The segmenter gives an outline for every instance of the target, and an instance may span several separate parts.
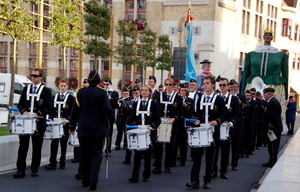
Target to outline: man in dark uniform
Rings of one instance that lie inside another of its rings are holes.
[[[51,94],[51,90],[43,85],[42,84],[42,80],[44,77],[44,73],[42,69],[37,68],[32,71],[31,75],[31,80],[33,84],[25,87],[21,95],[18,107],[19,110],[22,115],[31,115],[36,116],[38,120],[37,123],[37,132],[31,135],[32,143],[32,149],[31,176],[35,177],[38,176],[38,169],[40,165],[41,157],[41,153],[44,135],[46,128],[46,115],[51,112],[52,103]],[[15,178],[20,178],[25,177],[26,163],[26,159],[29,146],[30,135],[19,135],[19,140],[20,140],[19,144],[18,156],[16,166],[17,164],[17,172],[12,176]],[[28,96],[29,91],[32,94],[38,94],[39,96],[38,101],[35,96],[33,106],[31,106],[31,100],[32,98]],[[30,114],[31,109],[33,113]]]
[[[47,165],[43,168],[50,170],[54,170],[56,169],[57,159],[56,161],[58,149],[59,142],[61,147],[60,165],[59,169],[65,169],[65,163],[66,158],[67,144],[69,137],[69,123],[71,112],[74,102],[74,96],[70,95],[67,91],[69,86],[67,80],[65,79],[61,79],[58,86],[61,93],[57,93],[54,97],[53,95],[53,106],[52,111],[49,117],[50,119],[55,120],[55,118],[61,118],[57,120],[59,120],[63,119],[63,123],[64,135],[59,139],[55,139],[51,141],[51,145],[50,149],[51,149],[50,157],[49,162],[50,160],[50,164]],[[62,103],[56,103],[58,102],[64,102]]]
[[[218,166],[217,167],[218,159],[218,153],[220,147],[221,149],[221,160],[220,177],[224,179],[228,179],[228,176],[226,175],[227,171],[229,157],[230,151],[230,143],[231,139],[234,139],[235,133],[239,134],[239,127],[238,127],[240,116],[240,109],[238,99],[237,97],[228,92],[229,87],[228,86],[228,79],[223,77],[221,77],[219,82],[220,90],[220,95],[223,99],[225,103],[225,108],[227,112],[227,119],[228,125],[230,128],[229,135],[230,133],[230,139],[228,138],[227,140],[223,141],[215,141],[216,145],[216,151],[213,166],[213,172],[212,176],[217,178]],[[233,164],[237,164],[238,153],[239,143],[235,142],[232,146],[232,149],[235,154],[233,156],[235,163]]]
[[[269,139],[268,147],[269,157],[270,157],[268,162],[263,164],[261,164],[265,167],[273,167],[276,162],[277,162],[277,158],[280,142],[281,137],[281,133],[283,129],[281,118],[281,114],[282,110],[281,104],[279,102],[274,96],[275,89],[273,88],[268,88],[264,89],[264,97],[267,102],[267,105],[265,109],[264,118],[264,124],[265,132],[270,135],[275,134],[276,138],[276,139],[272,141]]]
[[[241,142],[241,140],[243,132],[243,117],[242,110],[246,102],[246,97],[242,94],[239,93],[239,84],[233,79],[231,79],[229,83],[229,87],[230,93],[231,93],[235,96],[237,96],[240,110],[240,115],[238,123],[235,126],[234,131],[232,136],[231,134],[232,156],[231,162],[232,170],[237,172],[238,168],[239,154]]]
[[[110,123],[109,130],[108,140],[106,148],[106,155],[110,156],[111,152],[111,146],[113,130],[113,125],[115,122],[115,110],[118,106],[118,101],[119,95],[117,91],[115,91],[111,88],[112,84],[111,80],[108,78],[104,80],[104,87],[107,92],[110,104],[113,110],[113,112],[110,117],[109,115],[110,120],[109,123]]]
[[[163,92],[164,91],[164,87],[161,83],[158,87],[158,92]]]
[[[155,89],[156,83],[156,77],[154,76],[149,76],[148,80],[148,84],[152,89],[152,94],[153,92],[152,99],[157,102],[157,98],[159,97],[159,91]]]
[[[218,141],[220,138],[220,126],[227,118],[224,101],[220,96],[215,94],[214,91],[215,84],[216,82],[214,78],[210,76],[206,76],[208,77],[204,77],[203,86],[205,91],[200,97],[203,101],[205,103],[213,104],[213,108],[209,107],[208,110],[208,124],[214,127],[215,132],[213,134],[214,141]],[[199,175],[201,164],[202,155],[203,155],[205,150],[206,165],[205,176],[203,177],[204,183],[203,189],[210,189],[210,183],[212,179],[211,176],[212,169],[212,165],[214,158],[215,151],[215,147],[213,144],[209,147],[203,148],[195,148],[194,153],[194,160],[191,172],[190,178],[190,182],[186,183],[186,186],[191,188],[198,189],[199,187]],[[198,119],[195,124],[205,123],[205,111],[208,106],[204,106],[201,110],[200,102],[198,102],[197,107],[196,118]]]
[[[71,116],[70,128],[70,132],[73,136],[76,125],[78,122],[78,134],[81,151],[81,156],[80,163],[82,167],[82,185],[87,188],[89,185],[91,190],[96,190],[97,186],[101,163],[103,158],[102,152],[103,150],[105,138],[108,134],[108,120],[112,113],[112,109],[109,103],[108,98],[106,91],[101,88],[96,86],[100,83],[100,77],[97,71],[94,70],[90,72],[88,79],[89,87],[83,88],[79,90],[77,94],[75,99],[76,103],[74,105]]]
[[[130,116],[130,112],[129,107],[126,102],[131,100],[133,98],[129,97],[129,91],[127,88],[123,88],[122,92],[122,96],[118,101],[118,108],[116,121],[117,125],[117,132],[115,144],[116,147],[115,148],[116,150],[120,150],[120,146],[122,139],[123,134],[126,130],[126,125],[128,120]],[[124,133],[124,141],[123,146],[124,144],[124,149],[126,149],[127,145],[126,135]]]

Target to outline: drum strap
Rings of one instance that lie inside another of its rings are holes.
[[[216,94],[214,95],[212,100],[211,103],[205,103],[204,101],[205,97],[204,93],[201,97],[200,104],[200,110],[203,110],[203,106],[205,105],[207,105],[205,106],[210,105],[210,109],[213,110],[214,105],[217,95]]]
[[[40,88],[36,94],[30,93],[30,91],[32,88],[33,84],[32,84],[28,86],[27,89],[26,100],[30,100],[30,97],[36,97],[36,101],[39,101],[41,93],[44,87],[44,85],[41,85]]]
[[[229,94],[228,97],[228,101],[226,105],[225,105],[227,109],[229,109],[231,104],[232,94]]]
[[[65,108],[67,99],[68,99],[69,93],[66,93],[66,96],[65,96],[63,101],[58,101],[57,99],[59,94],[58,92],[55,96],[54,101],[54,107],[56,107],[56,105],[61,104],[63,104],[63,108]]]

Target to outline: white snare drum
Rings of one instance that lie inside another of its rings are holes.
[[[167,119],[161,119],[161,123],[157,130],[157,141],[160,142],[170,142],[171,140],[171,132],[172,130],[173,122],[169,122],[165,120]]]
[[[29,115],[15,115],[13,118],[12,124],[12,128],[11,133],[14,134],[22,135],[23,134],[33,134],[36,130],[36,123],[37,119],[35,116]]]
[[[72,146],[76,147],[80,147],[78,136],[78,132],[77,127],[74,133],[74,135],[70,135],[70,143],[68,143]]]
[[[214,140],[213,137],[214,127],[208,124],[201,124],[200,127],[190,127],[187,129],[188,133],[188,142],[189,146],[194,147],[192,148],[209,147]]]
[[[44,137],[44,139],[57,139],[61,138],[64,133],[63,130],[63,123],[61,122],[54,121],[51,121],[47,122],[47,125]]]
[[[127,139],[128,145],[128,149],[131,150],[137,150],[139,151],[146,150],[148,149],[150,144],[151,144],[150,134],[150,130],[144,129],[134,129],[126,132]]]
[[[229,129],[230,129],[228,125],[228,123],[223,123],[222,125],[221,123],[220,130],[220,139],[221,141],[225,141],[228,140],[229,136]]]

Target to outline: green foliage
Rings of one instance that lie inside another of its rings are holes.
[[[52,22],[50,23],[49,30],[51,30],[54,34],[50,39],[51,44],[54,45],[64,47],[73,47],[77,49],[81,49],[83,45],[78,40],[82,35],[82,31],[80,28],[82,17],[78,14],[79,12],[79,0],[71,0],[73,1],[65,0],[52,0],[52,4],[55,8],[54,10],[49,13],[52,18]]]
[[[108,9],[103,6],[98,5],[96,1],[92,0],[87,3],[84,4],[84,8],[85,12],[84,18],[86,25],[86,30],[85,35],[89,35],[95,37],[85,41],[85,45],[84,52],[87,54],[96,56],[95,58],[96,60],[98,55],[99,57],[105,58],[112,54],[111,53],[112,51],[106,43],[106,41],[110,36],[110,25],[111,15]]]
[[[170,43],[169,36],[167,35],[162,35],[158,37],[159,43],[158,41],[157,47],[159,50],[159,55],[157,59],[158,63],[157,69],[171,71],[172,61],[172,59],[170,47]]]
[[[134,39],[136,39],[138,31],[137,30],[137,26],[126,20],[118,20],[118,25],[116,26],[116,30],[119,35],[124,37],[128,37]]]
[[[8,35],[18,40],[23,40],[29,42],[33,42],[31,41],[35,40],[36,35],[34,29],[33,29],[35,18],[28,15],[28,11],[25,7],[24,9],[24,3],[30,2],[27,0],[1,0],[0,3],[1,8],[0,11],[0,32],[4,35]]]

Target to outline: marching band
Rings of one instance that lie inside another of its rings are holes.
[[[214,77],[209,75],[205,76],[199,88],[196,79],[191,79],[189,83],[179,85],[175,90],[175,81],[171,78],[165,79],[164,84],[159,86],[161,90],[156,90],[156,77],[150,76],[148,80],[148,85],[139,85],[141,81],[136,81],[137,86],[130,90],[123,88],[121,99],[116,91],[112,90],[110,79],[104,79],[104,88],[99,87],[100,77],[96,70],[91,71],[87,80],[89,86],[79,89],[75,98],[67,92],[68,84],[63,78],[59,83],[59,92],[51,99],[51,90],[40,83],[44,72],[40,69],[34,69],[31,75],[32,85],[27,86],[22,93],[18,108],[21,115],[13,116],[12,133],[19,135],[20,143],[17,162],[17,171],[12,177],[17,178],[25,177],[26,159],[30,136],[33,147],[31,169],[31,176],[37,177],[40,164],[43,139],[51,138],[51,147],[50,162],[44,169],[56,170],[58,145],[61,145],[61,156],[59,160],[60,170],[65,168],[66,151],[69,134],[73,136],[76,128],[76,136],[79,140],[80,152],[80,177],[83,186],[95,190],[97,186],[100,168],[103,157],[102,152],[106,143],[106,153],[107,159],[111,154],[111,148],[113,124],[117,123],[117,131],[115,145],[115,150],[120,150],[123,142],[123,149],[126,149],[124,164],[130,164],[132,151],[134,151],[134,161],[132,177],[127,180],[131,182],[138,182],[141,163],[141,159],[144,158],[144,170],[142,176],[142,182],[148,182],[150,177],[151,173],[161,174],[163,164],[165,173],[172,174],[171,167],[176,167],[176,160],[180,160],[180,166],[185,166],[188,158],[188,148],[191,148],[190,156],[194,159],[190,175],[190,182],[185,183],[187,187],[196,189],[200,187],[199,173],[203,154],[205,158],[205,170],[203,189],[210,189],[212,177],[216,177],[219,170],[221,178],[228,179],[227,173],[231,146],[231,165],[233,171],[237,171],[239,158],[249,158],[261,145],[267,145],[266,136],[263,124],[264,119],[260,117],[267,111],[270,119],[272,112],[266,109],[266,101],[261,98],[261,94],[254,89],[248,90],[243,94],[238,92],[238,82],[221,77],[219,83],[220,93],[216,93],[216,81]],[[218,171],[218,153],[220,149],[221,165]],[[154,168],[151,172],[151,161],[154,157]],[[275,136],[280,137],[280,127]],[[20,123],[23,129],[17,130]],[[268,142],[272,147],[276,144]],[[46,122],[47,114],[50,120]],[[54,136],[57,131],[60,136]],[[116,119],[114,113],[117,108]],[[272,91],[266,89],[266,93]],[[51,135],[48,138],[46,132]],[[164,163],[161,162],[164,156]]]

